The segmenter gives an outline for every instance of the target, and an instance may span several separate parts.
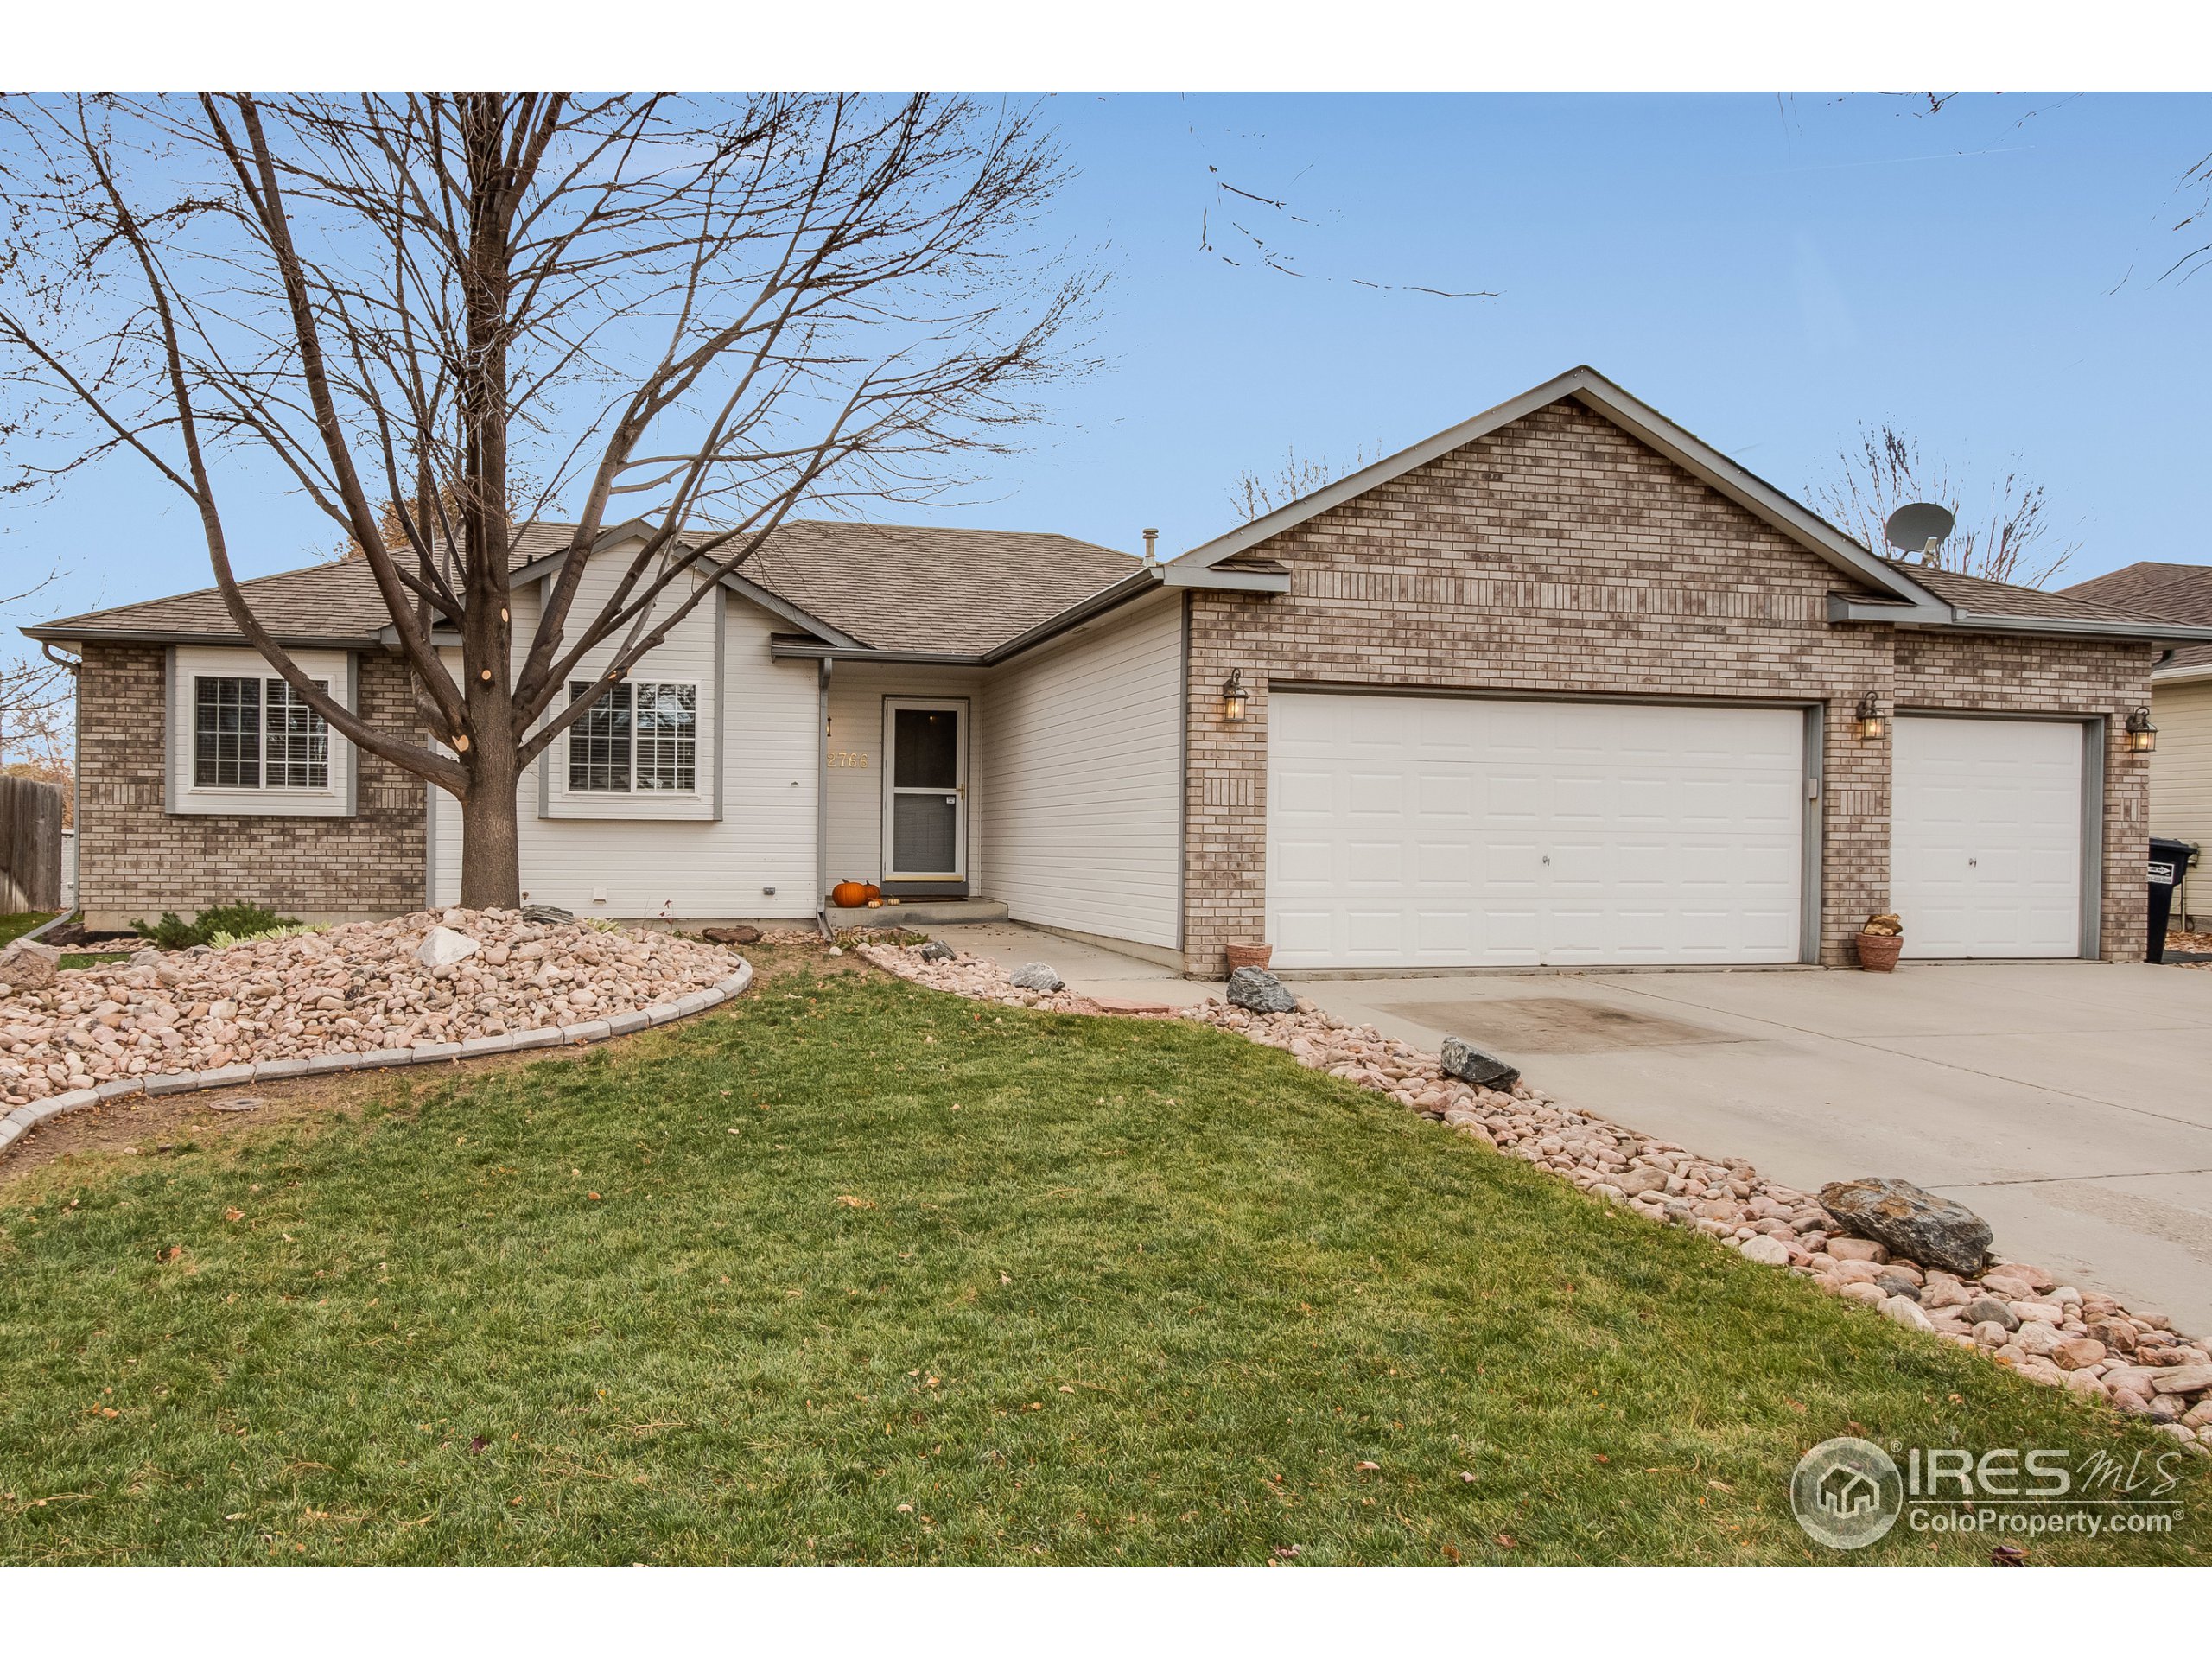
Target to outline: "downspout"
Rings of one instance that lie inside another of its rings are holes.
[[[61,914],[26,937],[35,938],[82,911],[85,838],[82,810],[82,653],[75,659],[58,653],[49,642],[40,641],[41,655],[67,671],[72,681],[72,739],[69,824],[68,834],[74,838],[76,870],[71,906],[65,907]],[[165,725],[163,734],[165,772],[169,762],[166,747],[170,738]]]
[[[829,691],[833,664],[827,655],[819,659],[817,689],[817,855],[816,919],[825,942],[834,943],[834,931],[827,918],[827,798],[829,760]]]

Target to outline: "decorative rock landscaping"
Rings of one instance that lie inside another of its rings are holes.
[[[1871,1179],[1831,1185],[1817,1198],[1766,1179],[1744,1160],[1708,1158],[1551,1100],[1495,1058],[1455,1039],[1447,1044],[1454,1066],[1367,1027],[1339,1024],[1262,970],[1240,969],[1229,1001],[1202,1002],[1185,1015],[1287,1052],[1301,1064],[1382,1094],[1470,1137],[1562,1176],[1590,1193],[1662,1224],[1695,1230],[1758,1263],[1790,1271],[1898,1323],[1982,1353],[2027,1378],[2099,1399],[2153,1421],[2165,1434],[2212,1457],[2212,1349],[2172,1331],[2165,1314],[2126,1309],[2110,1297],[2063,1285],[2045,1270],[1989,1255],[1987,1226],[1961,1206],[1902,1182]],[[864,944],[859,954],[901,978],[968,997],[1067,1013],[1100,1013],[1099,1004],[1074,994],[1026,991],[988,959]],[[1942,1259],[1926,1262],[1891,1253],[1892,1245],[1854,1234],[1879,1233]],[[1464,1079],[1492,1066],[1501,1087]]]
[[[142,950],[128,963],[60,973],[49,987],[0,988],[0,1147],[54,1113],[136,1092],[159,1094],[336,1071],[377,1068],[599,1040],[701,1011],[742,991],[753,969],[721,948],[658,932],[525,919],[524,912],[449,910],[182,953]]]

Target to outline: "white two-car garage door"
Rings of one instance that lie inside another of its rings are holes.
[[[1279,692],[1269,698],[1268,917],[1276,964],[1288,969],[1783,963],[1799,960],[1805,785],[1802,713],[1772,709]]]
[[[1906,716],[1895,721],[1891,904],[1903,919],[1907,957],[2073,957],[2082,950],[2082,924],[2084,728],[2078,722]]]

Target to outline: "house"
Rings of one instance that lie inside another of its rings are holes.
[[[2184,645],[2163,658],[2152,669],[2149,708],[2158,733],[2150,766],[2151,833],[2199,846],[2202,854],[2174,899],[2175,925],[2212,931],[2212,645]],[[2144,562],[2083,582],[2066,590],[2068,594],[2174,622],[2212,626],[2212,566]]]
[[[1057,536],[818,523],[789,526],[532,769],[520,798],[523,880],[531,899],[620,918],[810,918],[844,877],[918,899],[992,899],[1018,919],[1218,976],[1227,942],[1269,940],[1291,969],[1848,963],[1861,921],[1895,908],[1914,957],[2140,957],[2144,941],[2146,767],[2119,737],[2166,646],[2212,645],[2212,628],[2143,620],[2126,607],[2006,587],[1880,557],[1591,370],[1580,368],[1163,564]],[[61,620],[27,632],[79,658],[81,899],[93,924],[248,897],[303,916],[375,915],[454,899],[459,817],[446,798],[321,729],[232,633],[216,596],[203,592]],[[277,636],[357,707],[410,724],[409,677],[359,560],[258,579],[247,594]],[[531,526],[516,551],[516,636],[526,639],[559,529]]]
[[[1878,1506],[1880,1497],[1879,1486],[1872,1478],[1858,1471],[1839,1464],[1819,1482],[1819,1498],[1821,1509],[1838,1519],[1850,1519]]]

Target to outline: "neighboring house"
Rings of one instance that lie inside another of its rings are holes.
[[[2012,588],[1880,558],[1590,370],[1579,369],[1163,565],[1055,536],[814,523],[786,529],[532,769],[522,792],[524,882],[532,899],[619,917],[808,918],[843,877],[912,897],[987,896],[1023,920],[1218,975],[1225,942],[1269,940],[1287,969],[1851,962],[1851,937],[1870,912],[1901,911],[1912,956],[2139,957],[2145,944],[2145,765],[2117,740],[2164,645],[2212,644],[2212,629],[2137,620],[2126,607]],[[235,898],[316,917],[374,914],[451,901],[458,889],[458,815],[447,798],[332,737],[296,707],[206,592],[67,619],[28,632],[80,655],[81,899],[95,925]],[[363,564],[353,560],[257,580],[246,591],[274,632],[359,708],[411,725],[410,686]],[[559,527],[531,526],[518,550],[516,637],[525,639]]]
[[[2150,764],[2151,833],[2196,844],[2202,850],[2198,863],[2175,900],[2175,915],[2198,930],[2212,930],[2212,644],[2177,648],[2153,666],[2150,706],[2158,734]],[[2084,582],[2065,590],[2069,594],[2171,622],[2212,626],[2212,566],[2143,562]]]

